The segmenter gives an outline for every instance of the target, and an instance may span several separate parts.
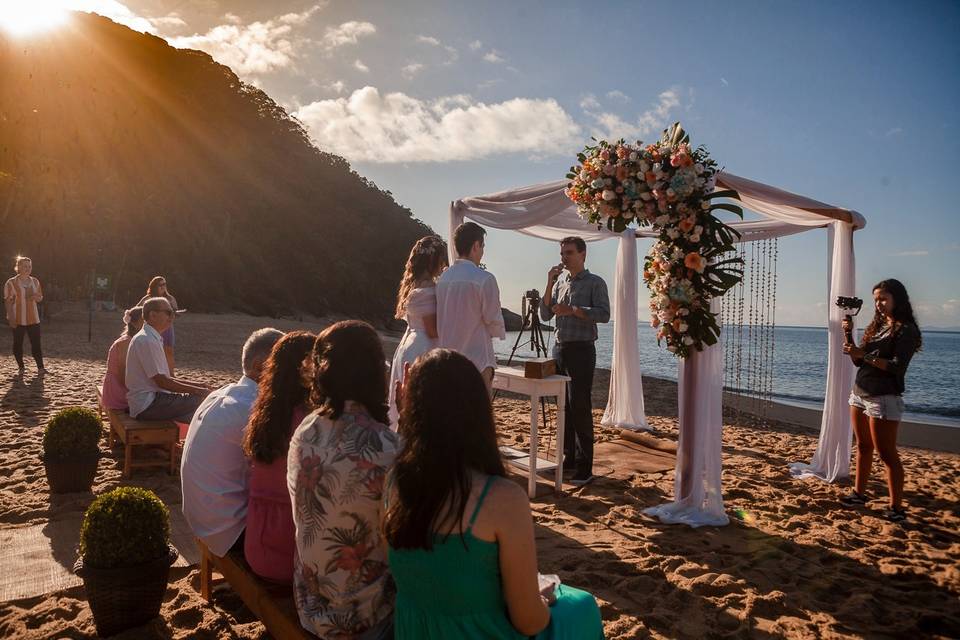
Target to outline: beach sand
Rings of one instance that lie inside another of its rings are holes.
[[[642,509],[671,499],[674,473],[636,474],[619,468],[618,479],[607,477],[558,497],[545,489],[533,502],[540,572],[558,574],[563,582],[593,592],[600,603],[607,638],[831,638],[960,637],[960,456],[908,447],[900,450],[906,470],[906,501],[911,519],[904,525],[892,525],[878,517],[886,498],[879,461],[875,462],[870,504],[864,510],[844,510],[838,501],[848,486],[790,479],[786,464],[811,459],[818,431],[788,412],[764,426],[744,414],[723,429],[724,497],[731,524],[725,528],[666,526],[642,516]],[[95,638],[95,627],[81,587],[71,575],[80,519],[93,494],[50,495],[40,460],[42,427],[54,410],[73,405],[95,406],[94,387],[102,377],[106,350],[120,328],[119,314],[96,313],[93,340],[87,343],[86,313],[66,308],[43,328],[50,377],[36,378],[29,356],[26,376],[17,378],[7,330],[0,334],[0,594],[0,638]],[[217,589],[212,606],[200,599],[197,567],[174,566],[160,618],[116,638],[267,638],[262,626],[229,588]],[[249,331],[264,326],[319,329],[324,322],[300,322],[231,315],[185,315],[177,320],[177,374],[220,385],[239,378],[239,348]],[[124,484],[151,488],[170,506],[184,566],[196,557],[181,526],[179,479],[160,470],[137,470],[129,481],[120,481],[121,450],[108,451],[104,440],[94,495]],[[657,436],[676,439],[676,385],[666,380],[644,379],[645,408]],[[524,444],[528,434],[529,405],[521,399],[501,397],[496,400],[497,423],[505,444]],[[594,394],[595,407],[605,406],[608,373],[599,371]],[[598,427],[597,440],[614,440],[619,431]],[[555,441],[548,429],[540,441],[544,449]]]

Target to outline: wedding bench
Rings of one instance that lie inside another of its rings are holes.
[[[175,453],[179,438],[179,428],[176,423],[170,420],[154,421],[141,421],[133,418],[125,412],[113,410],[103,405],[103,386],[97,385],[98,404],[101,414],[106,417],[110,426],[107,445],[112,449],[118,439],[124,445],[123,478],[129,478],[133,468],[154,467],[168,467],[168,472],[172,475],[176,473],[177,462]],[[163,458],[148,458],[134,461],[134,448],[142,446],[159,446],[167,450],[167,455]]]
[[[278,640],[315,640],[316,637],[304,629],[300,624],[293,598],[292,589],[281,585],[276,585],[263,580],[254,573],[244,559],[228,552],[224,557],[218,557],[209,550],[203,541],[198,539],[197,543],[201,554],[200,577],[201,596],[209,603],[213,585],[213,570],[216,569],[239,596],[247,607],[256,615],[271,635]]]

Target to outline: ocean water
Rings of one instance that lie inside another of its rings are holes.
[[[907,410],[907,419],[948,424],[960,427],[960,340],[960,333],[923,331],[923,350],[915,355],[908,368],[904,398]],[[774,399],[818,408],[822,406],[825,390],[827,355],[827,332],[825,328],[791,327],[776,327],[768,344],[773,354],[770,371]],[[677,359],[657,344],[654,330],[645,322],[639,325],[641,365],[644,375],[677,380]],[[600,325],[597,346],[597,367],[610,368],[612,349],[613,324]],[[741,367],[740,389],[749,389],[754,379],[749,373],[747,359],[749,344],[745,339],[741,345]],[[495,351],[502,356],[508,356],[518,335],[509,332],[506,341],[494,341]],[[529,357],[533,353],[521,344],[517,355]],[[735,372],[728,371],[728,387],[734,387]],[[552,347],[553,333],[546,332],[545,337]]]

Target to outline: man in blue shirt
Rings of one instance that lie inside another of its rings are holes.
[[[546,321],[556,317],[554,356],[560,372],[571,377],[567,392],[564,457],[563,468],[575,470],[572,484],[582,486],[592,481],[593,445],[592,388],[596,360],[597,323],[607,323],[610,317],[610,308],[607,288],[603,279],[585,269],[586,245],[582,238],[570,236],[560,241],[562,264],[550,269],[544,295],[540,307],[541,318]]]

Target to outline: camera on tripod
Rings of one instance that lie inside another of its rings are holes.
[[[522,305],[524,313],[522,315],[526,316],[526,308],[532,308],[536,309],[539,305],[541,300],[540,292],[536,289],[526,290],[523,296]]]
[[[852,318],[860,312],[863,304],[863,300],[857,297],[838,296],[835,303],[838,307],[846,311],[853,311],[853,313],[848,313],[844,315],[845,320],[852,322]],[[844,331],[845,340],[847,344],[853,344],[852,327]]]

